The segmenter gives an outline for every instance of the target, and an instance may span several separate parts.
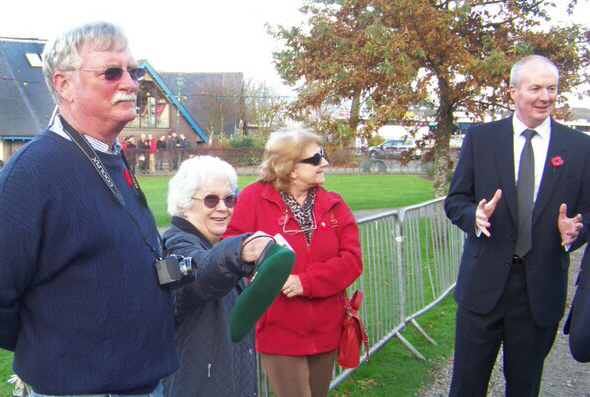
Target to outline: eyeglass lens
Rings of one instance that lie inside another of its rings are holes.
[[[104,72],[105,79],[110,81],[114,81],[118,80],[122,77],[124,70],[122,67],[109,67]],[[137,81],[144,77],[145,73],[145,69],[140,67],[135,67],[131,68],[126,68],[133,80]]]
[[[204,204],[209,208],[215,208],[218,204],[221,198],[217,195],[207,195],[203,200]],[[223,198],[224,203],[227,208],[233,208],[236,204],[239,198],[235,195],[228,195]]]
[[[306,163],[311,164],[315,166],[317,166],[321,163],[321,159],[325,157],[325,153],[323,149],[319,149],[321,151],[308,158],[306,158],[302,160],[300,160],[300,163]]]

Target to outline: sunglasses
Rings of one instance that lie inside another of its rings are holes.
[[[282,224],[282,229],[284,233],[290,235],[294,235],[298,233],[305,232],[318,229],[317,228],[317,224],[315,216],[315,213],[312,212],[312,215],[313,223],[310,227],[297,230],[296,229],[292,230],[290,230],[286,229],[286,225],[288,221],[289,217],[288,216],[288,211],[286,211],[285,219],[283,225]]]
[[[315,166],[318,166],[321,162],[322,158],[325,158],[325,153],[323,148],[321,148],[319,152],[310,157],[300,160],[299,163],[304,163],[311,164]]]
[[[125,69],[130,75],[131,79],[137,81],[143,78],[146,72],[145,68],[139,67],[124,68],[120,67],[111,67],[104,69],[78,69],[81,71],[98,71],[102,73],[107,81],[115,81],[119,80],[122,76]]]
[[[219,203],[221,199],[219,195],[208,195],[203,198],[191,197],[192,199],[197,200],[202,200],[207,208],[215,208]],[[223,202],[227,208],[233,208],[236,204],[239,198],[235,195],[228,195],[223,198]]]

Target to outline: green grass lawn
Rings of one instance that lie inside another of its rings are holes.
[[[431,380],[431,370],[440,364],[449,357],[453,350],[454,340],[454,324],[456,304],[452,296],[449,296],[434,308],[416,319],[417,321],[438,344],[431,345],[411,324],[401,333],[427,360],[419,360],[397,339],[393,338],[367,362],[358,367],[355,372],[330,393],[328,397],[413,397],[419,389]],[[445,394],[448,390],[440,392]]]
[[[353,210],[388,208],[395,208],[418,203],[429,200],[433,197],[433,185],[431,180],[417,175],[403,174],[328,174],[324,185],[326,189],[340,193]],[[169,177],[144,177],[138,176],[138,180],[155,215],[158,226],[168,226],[170,218],[166,210],[167,192]],[[240,176],[238,182],[240,189],[255,181],[257,176]]]
[[[403,335],[426,357],[426,361],[418,360],[395,338],[373,356],[369,362],[362,365],[329,396],[333,397],[356,396],[362,397],[379,396],[398,397],[413,396],[420,387],[430,380],[429,370],[452,352],[455,304],[453,298],[448,298],[438,306],[416,319],[439,344],[431,346],[411,325],[403,331]],[[326,178],[325,187],[341,194],[353,210],[383,208],[395,208],[423,202],[431,199],[433,195],[432,181],[417,175],[397,174],[336,175],[330,173]],[[169,218],[166,212],[166,196],[169,177],[139,177],[139,181],[160,226],[168,226]],[[0,349],[0,396],[7,397],[11,395],[12,386],[6,382],[11,373],[12,353]],[[256,180],[256,176],[240,176],[239,183],[240,189]]]
[[[13,357],[12,353],[5,350],[0,349],[0,396],[4,397],[8,397],[12,395],[13,385],[11,384],[7,383],[8,378],[13,374],[11,366]]]

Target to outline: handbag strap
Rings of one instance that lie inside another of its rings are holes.
[[[353,294],[353,295],[349,302],[350,306],[354,309],[358,311],[362,302],[362,300],[364,296],[364,292],[360,290],[356,290]]]
[[[344,291],[345,305],[346,316],[352,320],[357,322],[359,329],[361,333],[362,341],[364,343],[366,352],[366,356],[367,362],[369,359],[369,339],[367,330],[364,325],[358,311],[360,307],[362,300],[364,296],[364,292],[360,290],[356,290],[353,294],[352,299],[349,299],[346,291]]]

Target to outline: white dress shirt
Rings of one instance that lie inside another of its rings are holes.
[[[534,153],[534,199],[536,200],[540,185],[547,156],[549,143],[551,134],[551,118],[547,117],[542,124],[535,128],[536,134],[531,138],[531,142]],[[529,128],[519,120],[516,114],[513,115],[513,129],[514,133],[513,137],[514,159],[515,182],[518,183],[518,175],[520,162],[520,158],[526,139],[521,133]]]
[[[534,155],[534,200],[536,200],[540,185],[547,156],[551,132],[551,118],[547,117],[541,125],[534,129],[536,133],[531,139],[531,143],[533,147]],[[518,180],[518,174],[520,162],[520,157],[527,139],[522,134],[523,131],[529,128],[519,120],[516,114],[513,115],[513,140],[514,160],[515,184]],[[478,228],[476,220],[475,230],[477,238],[483,234],[482,230]],[[491,201],[491,197],[486,199]],[[565,249],[569,249],[568,245]]]

